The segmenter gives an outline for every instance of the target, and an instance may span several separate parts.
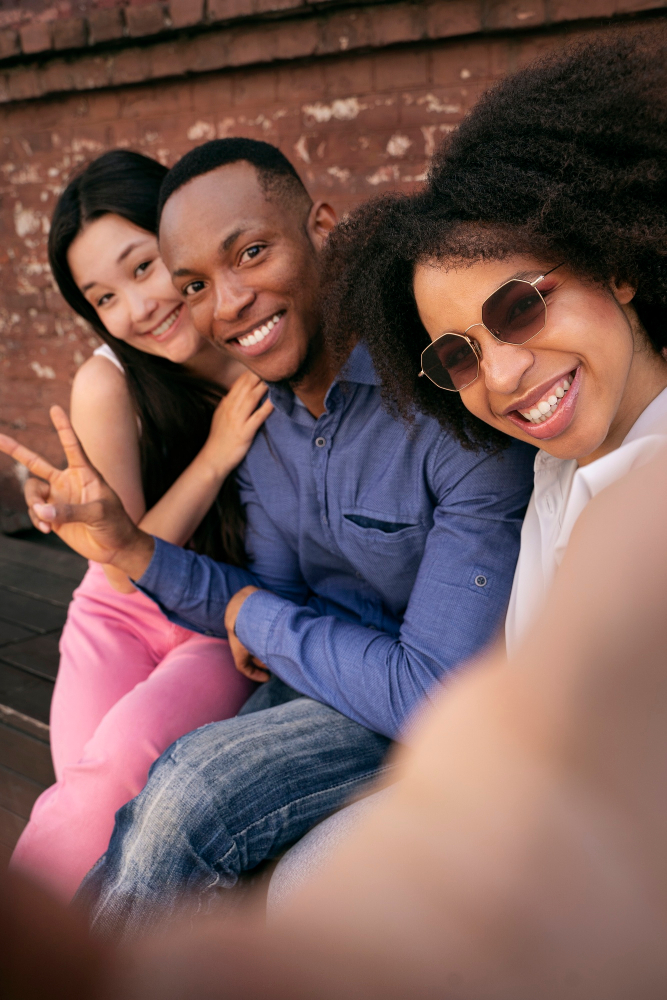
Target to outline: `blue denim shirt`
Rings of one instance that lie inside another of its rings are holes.
[[[171,620],[197,631],[225,637],[223,618],[227,602],[239,588],[251,583],[263,588],[245,600],[234,628],[242,643],[288,685],[380,733],[396,738],[415,707],[449,671],[476,653],[502,625],[517,559],[522,518],[532,489],[534,449],[514,441],[499,457],[465,450],[434,419],[418,414],[412,427],[391,416],[381,405],[378,379],[364,347],[356,347],[341,378],[328,389],[325,413],[316,420],[288,389],[276,386],[269,390],[275,409],[258,435],[237,475],[246,512],[249,569],[237,569],[158,540],[153,560],[138,585],[163,608]]]

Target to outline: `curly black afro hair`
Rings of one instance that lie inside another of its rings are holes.
[[[667,40],[663,32],[658,40],[641,35],[618,35],[610,41],[590,41],[542,60],[506,79],[483,96],[434,159],[426,189],[415,196],[390,196],[367,203],[345,220],[331,238],[325,255],[326,331],[333,357],[340,366],[356,341],[365,341],[382,382],[385,402],[392,411],[410,420],[416,408],[435,417],[467,447],[495,449],[504,445],[505,437],[467,412],[457,394],[443,392],[418,375],[421,351],[430,342],[417,314],[411,287],[416,263],[501,259],[515,253],[530,255],[547,266],[565,260],[582,277],[602,284],[618,278],[636,285],[635,309],[655,350],[667,346]]]

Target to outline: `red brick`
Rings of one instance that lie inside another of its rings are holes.
[[[4,30],[0,32],[0,59],[8,58],[17,54],[20,52],[20,45],[18,33],[14,30]]]
[[[341,13],[333,14],[320,22],[320,35],[321,39],[319,52],[326,54],[343,52],[372,46],[374,36],[372,19],[378,15],[378,10],[368,12],[348,13]]]
[[[97,44],[122,38],[124,31],[124,25],[120,8],[115,7],[110,9],[91,10],[88,16],[89,35],[91,44]]]
[[[170,0],[168,9],[170,18],[172,23],[175,28],[179,28],[188,27],[200,23],[204,18],[204,0]]]
[[[431,78],[433,83],[447,85],[453,83],[459,84],[463,81],[470,81],[470,86],[474,81],[485,80],[490,78],[489,51],[484,42],[480,41],[475,42],[455,43],[450,42],[446,45],[433,51],[431,59]]]
[[[285,60],[296,58],[303,58],[317,53],[320,45],[320,34],[317,23],[312,20],[302,20],[294,23],[289,30],[276,30],[273,35],[276,43],[276,57]]]
[[[227,52],[227,66],[240,66],[271,61],[277,57],[278,45],[276,35],[281,31],[280,27],[268,27],[260,29],[238,29],[230,34]]]
[[[371,91],[373,87],[373,70],[371,61],[365,55],[355,57],[339,58],[322,61],[324,76],[324,86],[327,96],[342,96]]]
[[[86,23],[83,18],[63,18],[54,22],[53,27],[53,46],[56,50],[80,48],[87,44],[87,28]]]
[[[152,74],[153,78],[167,77],[185,74],[188,69],[186,54],[182,46],[177,41],[151,46],[151,54]]]
[[[41,92],[39,84],[38,75],[35,70],[21,67],[16,68],[7,72],[6,77],[9,99],[14,100],[23,100],[39,96]]]
[[[190,88],[179,81],[177,84],[162,85],[159,89],[152,86],[144,86],[133,88],[125,88],[118,94],[117,98],[119,109],[118,113],[120,118],[139,118],[144,119],[158,115],[171,115],[190,111],[192,107],[192,97]]]
[[[262,13],[286,10],[291,9],[297,9],[306,5],[307,0],[254,0],[254,13]]]
[[[484,12],[484,23],[486,28],[492,30],[526,28],[535,26],[544,23],[546,16],[544,0],[486,0]]]
[[[249,16],[254,13],[254,0],[208,0],[207,7],[208,19],[213,22],[230,20],[237,17]]]
[[[196,108],[198,112],[205,113],[209,111],[222,115],[228,112],[232,102],[232,96],[233,84],[236,74],[227,73],[223,74],[213,74],[199,75],[191,80],[190,106]],[[178,86],[182,91],[186,83],[179,81]]]
[[[428,37],[434,39],[476,33],[482,29],[482,0],[449,0],[445,2],[439,2],[428,4],[424,13],[425,26]]]
[[[192,39],[185,44],[185,57],[188,69],[193,72],[205,72],[219,69],[228,65],[229,36],[226,31],[200,35]]]
[[[371,44],[379,47],[403,42],[419,40],[423,35],[423,11],[420,5],[402,4],[395,7],[389,6],[366,12],[366,16],[369,20],[371,29]]]
[[[78,90],[94,90],[108,85],[111,79],[107,59],[92,55],[84,59],[70,62],[70,70],[74,83],[74,87]]]
[[[22,27],[19,31],[22,51],[26,54],[33,54],[51,49],[52,45],[52,27],[51,23],[37,22]]]
[[[125,19],[127,24],[128,32],[131,37],[141,37],[156,34],[164,30],[166,25],[164,9],[161,3],[151,3],[144,6],[131,6],[125,8]]]
[[[616,0],[586,0],[585,4],[578,0],[550,0],[550,20],[554,22],[574,20],[583,18],[608,17],[614,14],[616,6]]]
[[[263,69],[254,71],[243,71],[235,73],[231,81],[231,94],[232,102],[236,109],[239,105],[254,106],[265,106],[273,103],[277,100],[278,80],[279,76],[274,69]]]
[[[302,66],[283,66],[278,70],[277,79],[277,98],[280,102],[288,105],[295,102],[299,103],[305,100],[325,99],[326,86],[324,68],[318,60]]]
[[[110,82],[114,86],[138,82],[151,78],[151,70],[150,49],[137,47],[128,49],[123,49],[109,58],[108,62]]]
[[[393,90],[428,84],[428,72],[427,53],[425,49],[409,50],[404,51],[382,52],[375,56],[375,86],[380,91]]]

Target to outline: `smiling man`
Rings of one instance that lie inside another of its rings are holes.
[[[353,349],[342,371],[333,371],[321,332],[318,252],[336,221],[331,207],[320,201],[313,204],[291,164],[272,146],[242,138],[213,141],[187,154],[166,178],[162,194],[160,249],[199,331],[265,379],[275,408],[237,474],[247,518],[248,569],[227,566],[148,536],[130,522],[111,490],[88,467],[61,413],[57,418],[71,467],[63,474],[5,438],[3,446],[49,483],[32,482],[26,493],[37,514],[66,536],[76,522],[76,546],[83,555],[121,567],[177,623],[208,634],[228,636],[239,668],[264,681],[237,718],[207,726],[178,741],[156,763],[144,792],[119,811],[109,849],[84,882],[82,894],[100,931],[127,932],[142,928],[152,911],[169,912],[184,889],[199,894],[202,907],[247,870],[278,853],[383,771],[391,739],[400,739],[415,708],[449,672],[488,642],[503,621],[517,556],[522,516],[531,491],[533,449],[515,441],[501,456],[465,450],[431,418],[416,414],[410,428],[383,409],[378,378],[363,345]]]

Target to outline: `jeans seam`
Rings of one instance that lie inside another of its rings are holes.
[[[396,764],[385,765],[357,777],[348,779],[337,785],[301,796],[283,805],[250,824],[245,828],[232,835],[233,845],[214,863],[223,864],[225,860],[234,850],[239,850],[235,839],[243,836],[255,827],[279,813],[285,809],[315,797],[333,789],[339,789],[357,782],[367,777],[377,777],[395,768]]]

